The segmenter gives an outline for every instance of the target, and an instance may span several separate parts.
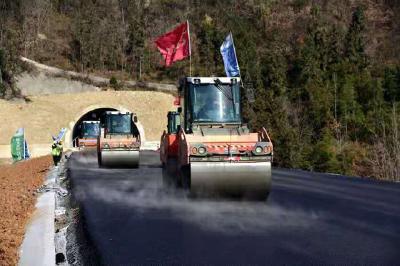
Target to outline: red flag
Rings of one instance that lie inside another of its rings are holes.
[[[174,30],[173,30],[159,37],[155,42],[158,48],[165,60],[165,65],[170,66],[173,62],[178,61],[190,56],[190,45],[189,26],[188,21],[176,27]]]
[[[180,97],[178,96],[176,96],[174,100],[174,106],[180,106],[181,105],[180,101]]]

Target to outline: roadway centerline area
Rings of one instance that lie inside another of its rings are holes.
[[[67,164],[72,194],[81,209],[86,235],[99,257],[100,263],[108,265],[159,264],[204,264],[211,265],[285,264],[289,265],[310,264],[396,265],[400,258],[400,184],[391,183],[285,169],[273,169],[272,190],[267,202],[252,202],[209,199],[191,199],[184,190],[167,186],[163,178],[158,152],[141,151],[139,169],[118,169],[98,168],[96,152],[73,153]]]

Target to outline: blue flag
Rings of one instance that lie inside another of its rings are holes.
[[[52,137],[53,141],[57,142],[63,139],[63,138],[65,134],[67,129],[66,128],[62,128],[59,133],[57,137],[53,136]]]
[[[236,53],[233,41],[232,33],[230,33],[225,39],[225,40],[221,46],[220,51],[222,55],[224,63],[225,70],[227,77],[235,77],[240,76],[240,71],[236,55]]]

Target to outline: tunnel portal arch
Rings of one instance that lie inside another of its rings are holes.
[[[115,111],[135,113],[135,112],[126,108],[122,106],[98,105],[94,105],[86,108],[80,112],[76,115],[74,121],[69,122],[69,127],[66,133],[65,139],[65,143],[66,147],[73,148],[74,146],[74,140],[78,137],[79,133],[79,125],[85,120],[100,120],[105,111]],[[140,135],[141,141],[144,142],[145,140],[145,132],[142,124],[140,121],[140,117],[138,117],[138,120],[135,125]]]

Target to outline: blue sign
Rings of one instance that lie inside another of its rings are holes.
[[[220,52],[221,52],[223,58],[225,70],[227,77],[235,77],[240,76],[240,71],[237,59],[235,48],[234,46],[232,33],[230,33],[225,39],[223,43],[220,48]]]
[[[29,159],[30,155],[27,143],[25,137],[25,135],[24,128],[19,128],[12,138],[11,141],[11,152],[14,163],[15,162],[22,160]]]

